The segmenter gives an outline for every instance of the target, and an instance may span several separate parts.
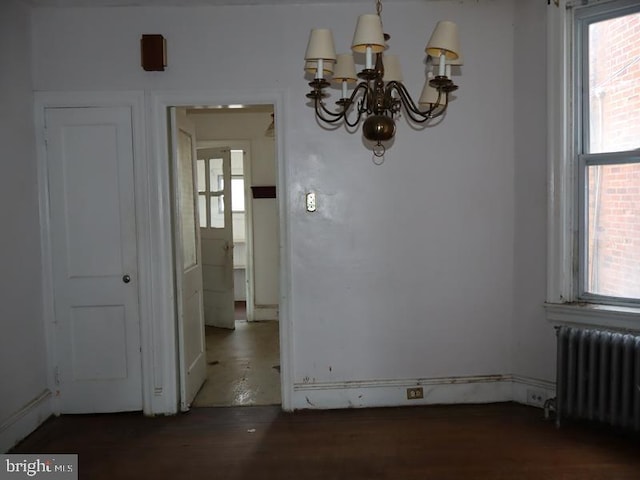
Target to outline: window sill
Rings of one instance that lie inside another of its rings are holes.
[[[599,327],[613,330],[639,332],[640,330],[640,308],[580,303],[566,303],[562,304],[550,303],[544,303],[547,320],[555,326],[565,325],[597,328]]]

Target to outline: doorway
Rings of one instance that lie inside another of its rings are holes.
[[[255,198],[252,187],[276,186],[276,156],[273,105],[182,107],[185,115],[195,127],[196,160],[194,186],[197,198],[201,241],[207,371],[206,380],[190,406],[268,405],[281,403],[279,306],[278,207],[276,197]],[[228,300],[223,293],[231,288],[232,321],[224,318]],[[226,160],[231,165],[230,172],[225,176],[222,167]],[[227,243],[224,238],[221,227],[226,227]]]

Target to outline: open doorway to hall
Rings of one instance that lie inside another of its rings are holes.
[[[195,145],[194,192],[197,199],[197,210],[201,256],[204,327],[206,350],[206,378],[189,406],[202,407],[281,404],[281,390],[278,310],[279,286],[278,234],[279,230],[277,200],[274,195],[255,195],[256,190],[275,192],[276,176],[275,128],[272,104],[246,106],[182,107],[187,122],[193,126]]]

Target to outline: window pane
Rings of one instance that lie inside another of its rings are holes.
[[[586,285],[587,292],[601,295],[632,298],[640,298],[640,164],[626,164],[589,166],[587,170],[588,180],[588,204],[587,273]]]
[[[589,79],[589,118],[590,144],[588,148],[590,153],[617,152],[631,150],[640,147],[640,12],[591,24],[589,24]]]
[[[223,195],[219,196],[214,196],[210,197],[211,219],[211,228],[225,228],[224,215],[224,206]]]
[[[244,181],[243,177],[238,176],[234,176],[231,180],[232,212],[244,212],[245,210],[244,185]]]
[[[207,223],[206,200],[206,196],[204,195],[199,195],[198,197],[199,203],[198,208],[199,206],[199,225],[201,228],[205,228],[209,225]]]
[[[198,192],[206,192],[206,179],[205,160],[199,159],[201,160],[197,160],[197,176]]]
[[[232,173],[239,173],[243,172],[243,160],[244,154],[243,150],[231,150],[230,153]]]
[[[209,160],[209,174],[210,188],[211,192],[219,191],[222,190],[222,185],[218,181],[218,177],[223,175],[223,158],[213,158]]]
[[[179,183],[178,188],[180,197],[178,201],[181,226],[183,266],[186,269],[196,264],[197,260],[196,255],[197,250],[196,238],[196,217],[193,178],[192,137],[180,129],[178,141],[178,179]]]

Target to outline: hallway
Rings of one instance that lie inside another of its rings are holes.
[[[207,372],[207,379],[194,400],[192,407],[275,405],[281,404],[279,342],[279,322],[272,321],[246,322],[243,305],[236,305],[236,330],[230,330],[206,326]]]

